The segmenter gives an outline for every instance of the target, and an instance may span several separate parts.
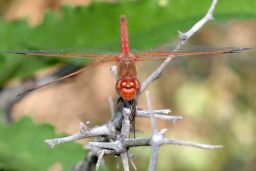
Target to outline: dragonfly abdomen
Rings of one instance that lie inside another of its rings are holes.
[[[129,53],[129,45],[128,36],[128,32],[126,18],[125,16],[121,16],[120,19],[120,30],[121,46],[121,52],[125,54],[126,55],[130,54]]]

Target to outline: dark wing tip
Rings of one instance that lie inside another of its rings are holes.
[[[25,96],[26,95],[37,89],[38,88],[31,88],[33,89],[29,89],[23,92],[22,92],[15,97],[18,97]]]
[[[24,55],[28,54],[26,52],[18,51],[5,51],[2,53],[9,54],[13,54]]]
[[[249,50],[253,48],[234,48],[230,50],[225,52],[226,53],[241,53],[243,51]]]

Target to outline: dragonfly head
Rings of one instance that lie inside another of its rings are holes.
[[[134,78],[122,78],[118,80],[116,84],[116,90],[119,95],[126,101],[130,101],[134,99],[140,90],[140,84],[138,80]]]

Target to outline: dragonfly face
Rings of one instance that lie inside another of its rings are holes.
[[[134,99],[140,90],[140,84],[138,80],[134,78],[122,78],[118,80],[116,84],[116,90],[119,95],[124,99],[122,100],[129,101],[130,101]]]

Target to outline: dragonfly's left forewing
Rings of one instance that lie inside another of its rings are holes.
[[[213,49],[213,48],[209,50],[200,48],[202,49],[186,51],[178,52],[180,51],[153,51],[138,53],[136,53],[137,60],[139,61],[146,60],[150,60],[166,58],[171,57],[190,56],[209,55],[220,54],[235,53],[239,53],[246,50],[251,49],[249,48],[219,48]]]

